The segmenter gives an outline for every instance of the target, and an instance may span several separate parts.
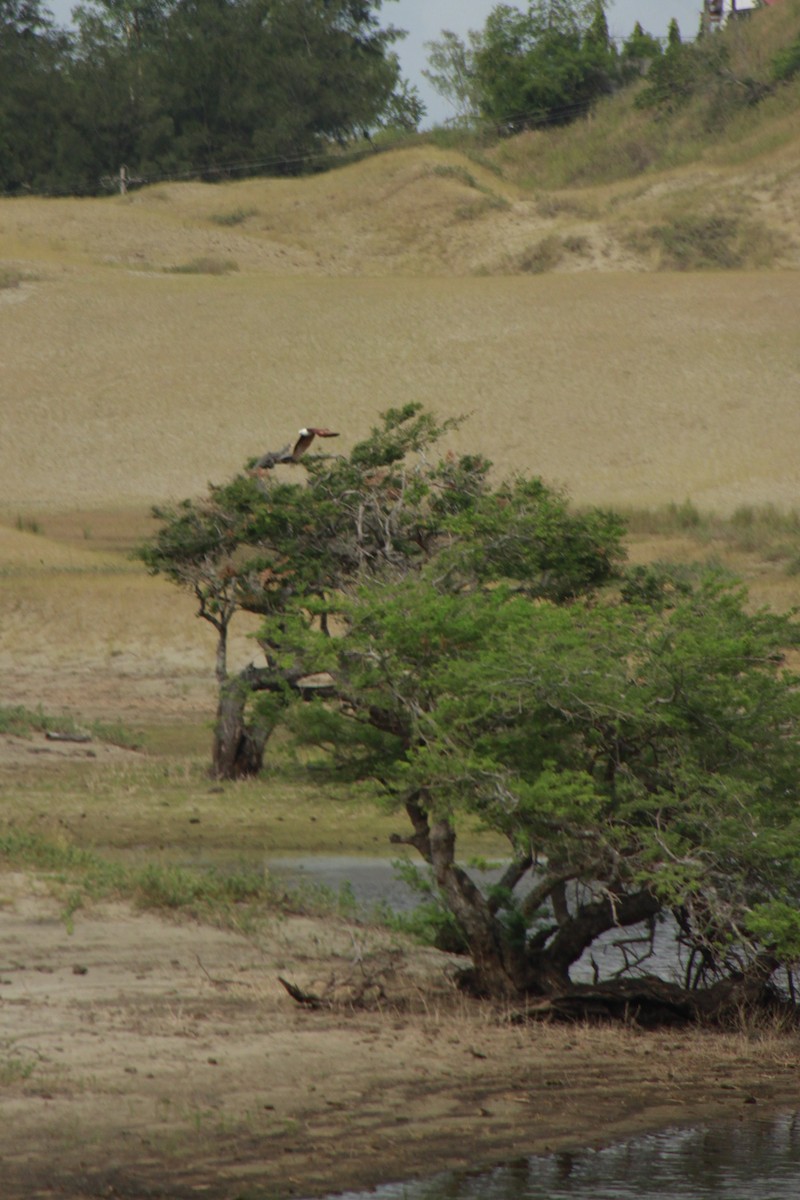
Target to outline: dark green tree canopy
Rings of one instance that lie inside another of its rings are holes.
[[[143,554],[150,567],[195,590],[200,612],[222,634],[239,607],[263,614],[260,642],[269,666],[220,683],[269,728],[279,719],[353,779],[372,780],[408,827],[394,839],[420,854],[455,939],[471,958],[471,984],[486,995],[528,999],[564,1014],[604,1005],[608,1011],[651,1013],[674,1020],[721,1016],[774,995],[768,981],[800,958],[800,825],[796,811],[800,769],[800,680],[785,668],[784,650],[799,639],[794,619],[750,610],[744,592],[720,576],[648,568],[624,573],[620,520],[600,509],[576,512],[562,495],[534,477],[496,481],[483,457],[436,452],[451,427],[412,404],[390,412],[349,454],[305,459],[305,483],[250,470],[203,498],[161,513],[164,525]],[[458,856],[459,830],[478,821],[506,840],[508,850],[499,884],[484,887]],[[655,980],[646,975],[654,945],[667,939],[679,978]],[[311,674],[328,681],[310,704],[301,682]],[[580,983],[585,978],[587,960],[595,963],[595,983]],[[247,720],[230,725],[240,739]]]
[[[494,8],[487,19],[480,45],[474,56],[475,76],[483,114],[503,129],[514,131],[546,123],[566,123],[585,113],[596,98],[611,91],[617,72],[615,48],[609,39],[603,0],[532,0],[526,13],[503,3]]]
[[[114,175],[122,163],[138,177],[185,171],[217,178],[231,171],[297,172],[332,144],[392,120],[415,123],[423,112],[418,98],[401,79],[394,45],[402,32],[379,23],[381,0],[93,0],[76,9],[77,32],[71,36],[55,32],[35,0],[6,0],[5,18],[0,12],[0,27],[9,24],[16,49],[5,36],[0,54],[25,60],[0,76],[0,122],[6,109],[25,130],[16,157],[10,140],[4,157],[0,143],[0,189],[45,187],[69,191],[98,191],[102,176]],[[14,121],[6,120],[10,139]]]

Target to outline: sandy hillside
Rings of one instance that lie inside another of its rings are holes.
[[[238,470],[249,456],[281,445],[304,423],[325,423],[341,430],[344,450],[365,432],[382,409],[414,399],[442,413],[472,414],[456,445],[484,450],[503,470],[533,470],[567,487],[578,501],[646,505],[690,497],[701,506],[729,510],[742,501],[793,505],[798,491],[797,320],[800,274],[791,268],[762,272],[655,273],[611,242],[624,212],[642,211],[650,221],[679,187],[700,187],[695,174],[678,174],[590,198],[607,249],[543,275],[508,274],[515,253],[556,228],[564,234],[586,222],[563,197],[553,209],[458,155],[428,148],[375,157],[332,174],[299,181],[260,180],[226,185],[170,185],[103,200],[0,200],[0,263],[21,274],[19,285],[0,290],[0,360],[3,371],[0,509],[8,515],[130,505],[192,494]],[[792,173],[783,161],[783,183],[761,191],[777,196],[784,231],[800,226]],[[199,262],[227,274],[170,274],[168,268]],[[468,220],[463,205],[482,206]]]

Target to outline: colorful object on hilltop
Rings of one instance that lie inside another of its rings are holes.
[[[781,0],[705,0],[703,10],[703,22],[704,28],[712,30],[720,28],[731,18],[748,14],[757,9],[779,3]]]

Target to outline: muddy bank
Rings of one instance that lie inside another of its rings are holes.
[[[309,1196],[558,1148],[598,1144],[629,1133],[684,1121],[795,1104],[799,1041],[767,1030],[749,1034],[683,1034],[511,1024],[507,1013],[469,1003],[450,984],[450,959],[379,933],[331,920],[281,917],[246,935],[162,919],[114,903],[64,922],[63,901],[23,874],[0,874],[0,1167],[4,1199],[205,1196],[228,1200],[244,1196]],[[309,1012],[298,1007],[280,986],[279,975],[338,1001],[334,1007]]]

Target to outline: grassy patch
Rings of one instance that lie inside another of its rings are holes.
[[[461,220],[472,220],[495,211],[501,211],[509,208],[510,204],[504,197],[487,192],[473,202],[459,205],[455,210],[456,217]]]
[[[560,264],[564,255],[564,243],[558,235],[550,235],[528,247],[512,259],[509,264],[510,269],[516,273],[539,274],[553,270]]]
[[[754,556],[764,562],[782,567],[789,574],[800,574],[800,510],[782,510],[773,505],[741,505],[727,516],[701,511],[688,499],[680,504],[673,503],[656,509],[635,509],[623,513],[630,533],[664,537],[679,535],[687,536],[702,546],[721,548],[740,554]]]
[[[245,208],[239,207],[228,211],[216,213],[212,214],[209,219],[215,224],[224,227],[234,227],[243,224],[251,217],[258,215],[258,210],[255,208]]]
[[[132,748],[138,745],[138,738],[121,724],[112,722],[95,721],[79,725],[71,716],[49,716],[40,707],[34,710],[21,706],[0,706],[0,734],[10,734],[27,737],[35,733],[48,733],[75,736],[85,735],[106,743],[123,747]]]
[[[175,912],[229,926],[239,926],[266,912],[304,912],[323,907],[323,901],[312,892],[295,891],[275,882],[262,871],[244,867],[224,872],[216,869],[190,869],[173,865],[147,864],[141,867],[122,864],[75,845],[12,829],[0,835],[0,859],[10,866],[33,869],[52,886],[64,903],[63,917],[69,923],[74,913],[90,902],[105,899],[127,899],[141,909]]]
[[[13,1050],[6,1051],[0,1046],[0,1088],[10,1087],[17,1083],[23,1082],[30,1078],[35,1068],[34,1060],[25,1057]]]
[[[15,524],[18,531],[31,533],[39,535],[43,532],[42,526],[38,520],[34,518],[25,517],[18,513]]]
[[[437,177],[448,178],[454,179],[466,186],[470,188],[479,189],[478,182],[472,174],[466,167],[456,164],[437,164],[431,168],[431,174]]]
[[[785,248],[784,240],[760,222],[731,215],[713,213],[677,215],[661,223],[631,231],[624,239],[636,253],[655,253],[659,268],[670,270],[735,269],[771,266]]]
[[[479,193],[479,197],[469,202],[458,205],[455,210],[456,217],[461,220],[471,220],[493,211],[501,211],[510,207],[509,200],[478,181],[475,177],[465,166],[458,164],[436,164],[430,170],[430,174],[437,177],[452,179]]]
[[[185,263],[172,266],[164,269],[168,273],[178,274],[219,276],[238,271],[238,265],[234,260],[217,258],[213,256],[200,256]]]
[[[0,290],[5,289],[16,288],[27,277],[19,270],[12,267],[0,265]]]
[[[0,864],[35,872],[62,904],[62,918],[71,933],[75,913],[103,900],[126,900],[141,910],[184,916],[225,928],[250,929],[266,918],[285,915],[338,916],[352,922],[405,928],[385,905],[361,906],[347,882],[337,890],[308,880],[288,882],[258,867],[242,863],[223,868],[210,866],[193,868],[174,864],[149,862],[141,866],[118,862],[64,840],[13,829],[0,834]]]

